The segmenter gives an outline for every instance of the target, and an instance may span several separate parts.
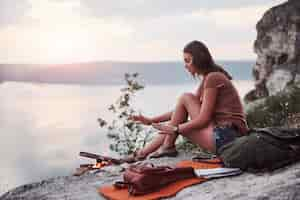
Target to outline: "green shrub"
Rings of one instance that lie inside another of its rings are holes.
[[[300,88],[295,86],[291,86],[287,92],[282,92],[275,96],[266,97],[264,103],[254,107],[252,110],[248,111],[247,116],[247,120],[249,127],[253,128],[256,127],[280,126],[285,126],[288,124],[289,116],[296,113],[300,113]]]

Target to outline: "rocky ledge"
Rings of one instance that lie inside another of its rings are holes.
[[[247,200],[256,199],[266,200],[270,199],[279,200],[300,199],[300,163],[295,164],[270,173],[253,174],[247,173],[233,177],[229,177],[218,179],[213,179],[203,183],[186,188],[170,199],[186,199],[204,199],[208,200],[219,199],[226,200],[239,199],[243,199]],[[53,178],[37,183],[30,184],[19,187],[3,195],[0,200],[33,200],[37,199],[42,200],[57,200],[61,199],[84,200],[94,200],[105,199],[96,192],[99,186],[106,185],[112,185],[115,181],[123,179],[120,172],[123,166],[115,166],[113,167],[104,167],[102,171],[87,173],[79,177],[71,176]],[[176,163],[181,160],[190,159],[194,156],[190,153],[180,152],[179,156],[175,158],[166,158],[146,160],[156,165],[165,164],[171,165]]]

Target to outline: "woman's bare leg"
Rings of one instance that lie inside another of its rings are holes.
[[[194,94],[190,93],[184,93],[180,98],[176,107],[175,111],[172,116],[170,121],[169,124],[174,126],[178,125],[187,121],[188,117],[188,116],[192,119],[197,116],[200,112],[201,104],[200,105],[200,100]],[[163,148],[173,148],[175,147],[175,143],[178,136],[179,135],[173,134],[175,135],[168,134],[170,135],[166,135],[163,145]]]
[[[158,132],[158,134],[151,142],[146,145],[143,149],[139,150],[138,154],[143,157],[146,156],[151,153],[157,150],[163,143],[165,139],[166,134],[159,134]]]
[[[190,93],[184,93],[179,99],[174,112],[169,123],[169,124],[173,125],[177,125],[187,121],[188,116],[189,116],[193,119],[200,111],[200,102],[199,100],[194,94]],[[143,155],[147,155],[155,151],[160,147],[165,148],[172,148],[175,146],[175,142],[177,138],[177,135],[173,135],[159,134],[148,144],[139,152]]]
[[[207,126],[197,130],[191,131],[189,134],[185,135],[187,138],[195,144],[199,145],[199,146],[204,148],[213,152],[215,151],[215,143],[213,137],[213,129],[215,125],[213,121],[211,121]],[[182,96],[182,103],[187,112],[191,119],[195,118],[199,115],[201,107],[200,100],[195,95],[190,93],[187,93]],[[172,141],[174,145],[176,139],[174,140],[173,141],[171,137],[169,142],[167,139],[169,138],[165,138],[167,140],[165,144],[172,143]]]

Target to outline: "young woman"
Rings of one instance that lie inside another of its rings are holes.
[[[192,41],[185,46],[183,53],[185,67],[193,77],[202,76],[203,78],[195,94],[191,93],[185,93],[181,95],[174,110],[159,116],[151,118],[141,115],[131,117],[132,120],[138,121],[146,125],[150,125],[159,130],[159,134],[148,144],[142,149],[136,152],[132,157],[136,160],[143,159],[152,153],[151,157],[172,156],[177,156],[175,144],[176,139],[179,134],[187,138],[192,142],[212,152],[217,153],[218,149],[223,145],[246,133],[248,129],[241,101],[237,91],[231,81],[232,77],[222,68],[215,63],[207,47],[201,41]]]

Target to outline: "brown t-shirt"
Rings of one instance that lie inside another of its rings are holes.
[[[233,125],[238,128],[240,133],[245,134],[248,130],[248,128],[244,111],[238,92],[232,83],[223,73],[219,72],[211,72],[204,77],[201,85],[199,89],[199,94],[200,100],[202,103],[203,91],[207,88],[216,88],[218,89],[213,119],[216,125]]]

